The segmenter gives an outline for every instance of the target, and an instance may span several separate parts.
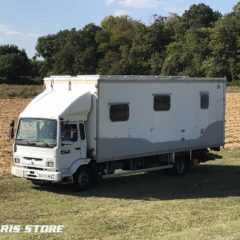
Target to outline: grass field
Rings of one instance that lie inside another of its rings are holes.
[[[64,233],[58,234],[0,234],[0,239],[145,239],[195,239],[240,239],[240,151],[222,151],[223,159],[210,162],[194,167],[189,173],[181,177],[166,176],[158,172],[105,180],[101,182],[88,192],[76,193],[70,185],[55,185],[45,188],[35,187],[27,180],[15,178],[10,176],[0,177],[0,193],[1,197],[0,212],[0,224],[57,224],[64,225]]]

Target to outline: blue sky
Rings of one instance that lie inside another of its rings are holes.
[[[230,12],[238,0],[204,0],[200,1],[188,0],[1,0],[0,15],[0,44],[14,44],[26,50],[30,58],[35,54],[35,45],[39,36],[55,33],[61,30],[66,29],[74,28],[78,29],[91,22],[99,24],[104,17],[111,15],[122,15],[126,14],[135,19],[140,20],[147,24],[151,23],[153,14],[165,16],[173,12],[181,14],[193,4],[197,4],[202,2],[210,6],[213,10],[217,10],[224,14]]]

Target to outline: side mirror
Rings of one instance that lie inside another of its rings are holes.
[[[75,129],[71,129],[70,136],[71,141],[76,141],[77,135],[76,136],[77,132]]]
[[[13,120],[11,120],[9,124],[9,139],[13,139],[14,137],[14,131],[15,121]]]

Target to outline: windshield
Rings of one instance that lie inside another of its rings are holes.
[[[27,119],[22,119],[20,120],[16,138],[16,144],[25,145],[37,146],[42,147],[55,147],[56,145],[57,131],[57,121],[55,120],[39,119],[35,119],[25,118]]]

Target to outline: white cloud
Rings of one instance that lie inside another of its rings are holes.
[[[147,8],[158,9],[163,11],[167,13],[172,13],[172,12],[180,14],[182,14],[186,8],[186,7],[183,0],[172,0],[170,3],[169,0],[105,0],[105,2],[107,5],[114,4],[114,3],[120,6],[127,8]],[[118,13],[119,9],[115,12]]]
[[[36,33],[29,33],[26,35],[33,38],[37,38],[41,36],[40,34]]]
[[[156,0],[120,0],[117,2],[121,5],[125,6],[125,7],[142,8],[155,8],[160,6],[161,4],[161,2]]]
[[[170,3],[166,1],[162,1],[160,5],[160,8],[166,12],[169,13],[176,13],[180,15],[184,12],[185,8],[184,9],[182,0],[175,0],[171,3]]]
[[[0,35],[2,38],[0,38],[3,42],[3,38],[4,38],[12,36],[12,37],[14,36],[18,37],[16,36],[23,36],[31,38],[37,38],[41,36],[39,33],[35,33],[31,32],[27,33],[20,32],[16,30],[11,29],[8,25],[4,24],[1,24],[0,22]]]
[[[128,15],[130,14],[126,11],[122,9],[118,9],[120,10],[116,10],[113,15],[116,16],[121,16]]]
[[[22,35],[24,34],[20,32],[12,29],[7,25],[5,24],[0,24],[0,35],[10,36],[15,35]]]
[[[158,7],[160,5],[160,1],[158,0],[105,0],[105,3],[108,5],[115,3],[122,6],[136,8],[151,8]]]

